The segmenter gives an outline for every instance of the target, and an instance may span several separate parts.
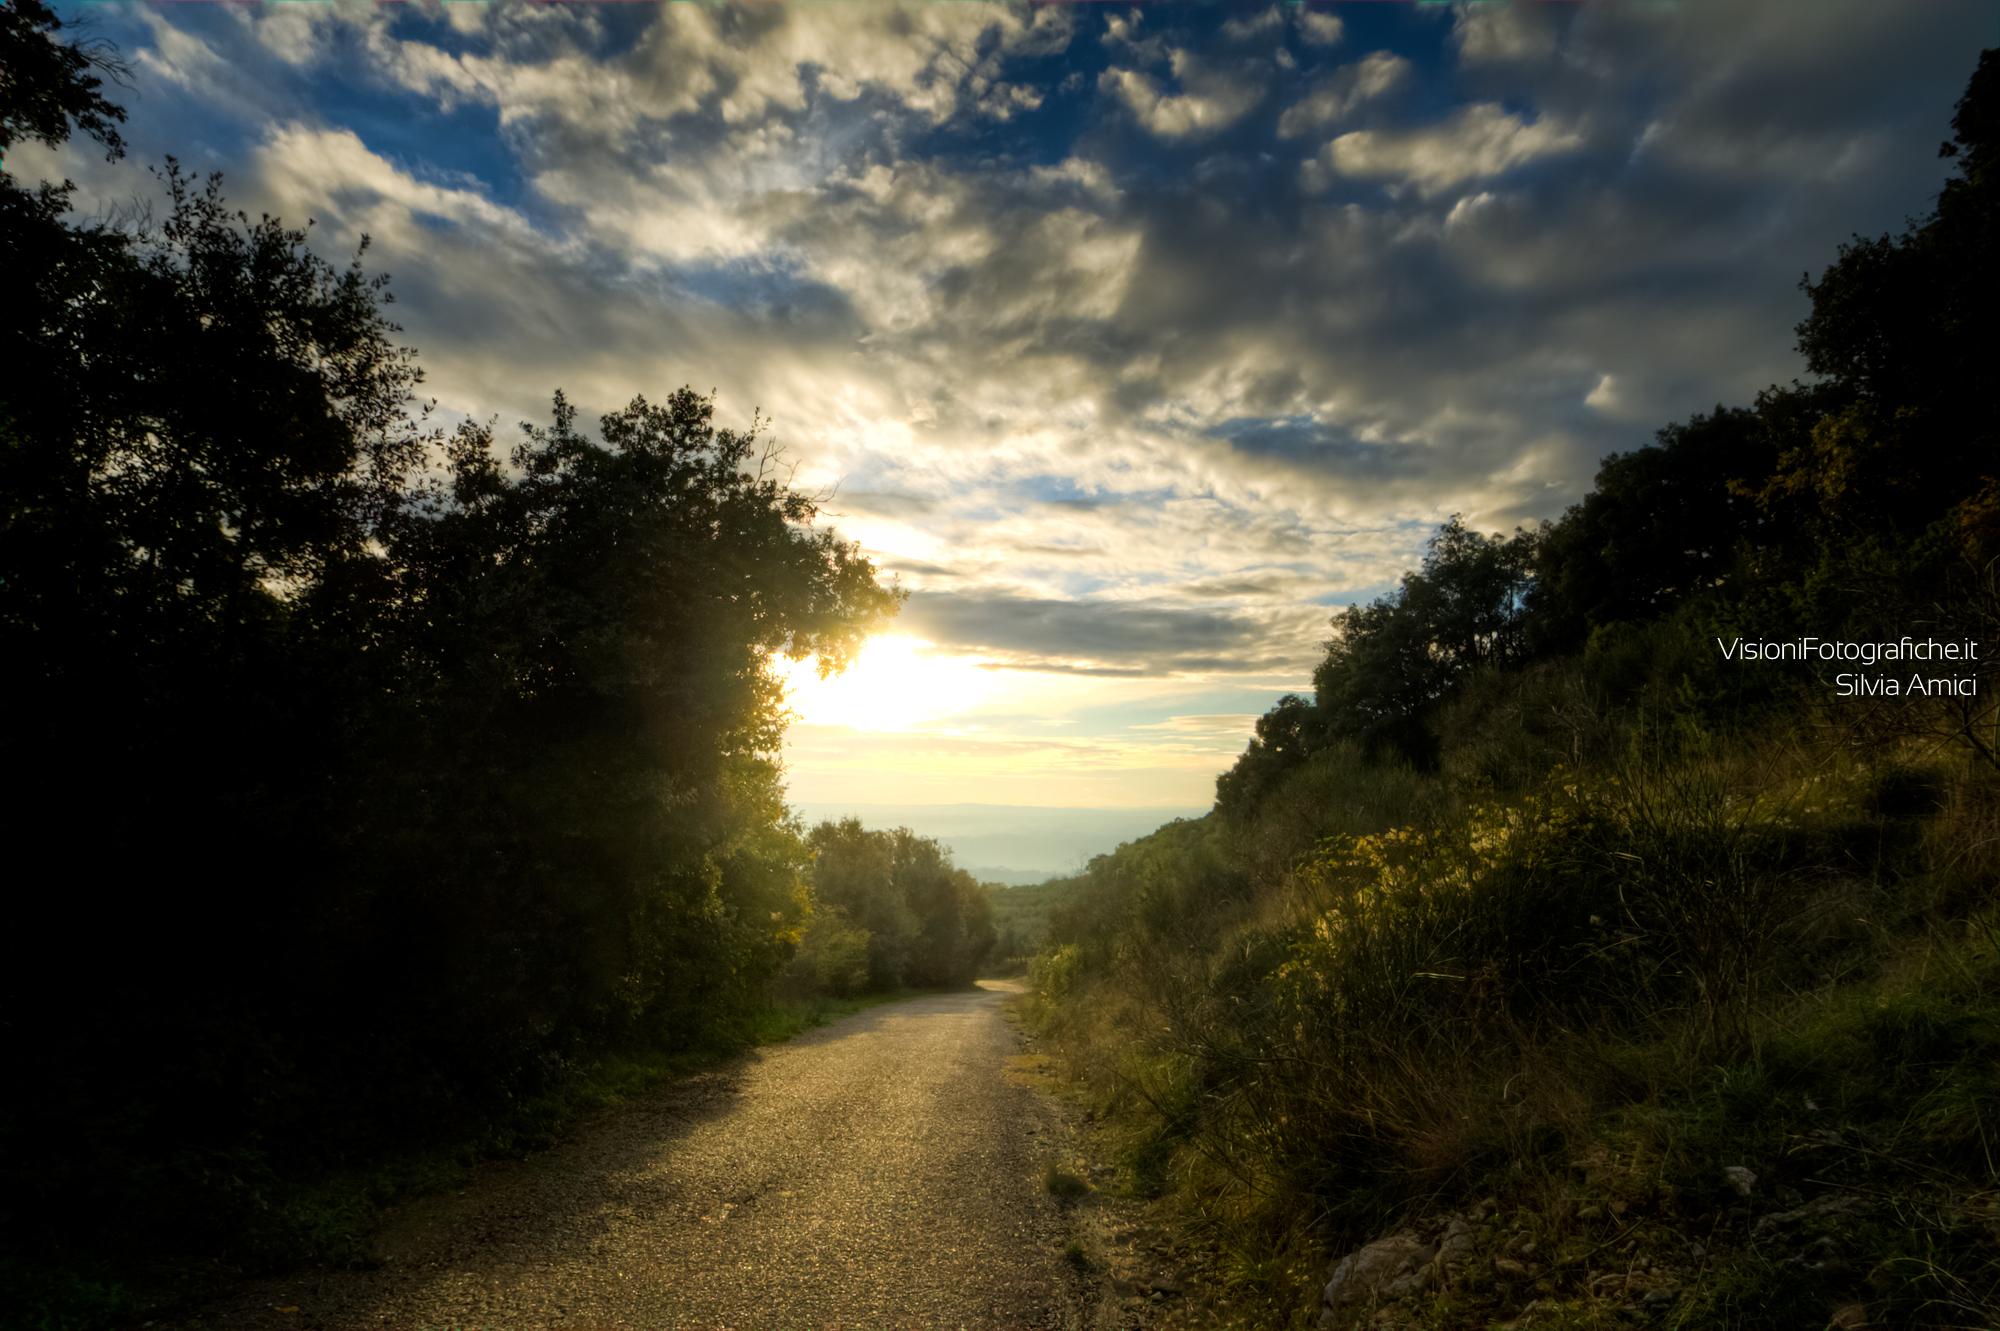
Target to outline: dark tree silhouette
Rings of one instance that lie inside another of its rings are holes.
[[[838,666],[899,599],[855,548],[819,527],[813,499],[790,489],[762,431],[718,428],[711,400],[685,389],[605,415],[593,434],[565,398],[503,458],[486,426],[443,435],[428,425],[417,361],[387,317],[387,279],[318,258],[305,231],[230,211],[218,180],[192,181],[169,159],[163,221],[123,227],[71,219],[68,188],[0,184],[0,255],[13,279],[0,354],[0,683],[13,703],[7,753],[19,792],[1,813],[21,899],[0,954],[0,998],[17,1082],[35,1089],[0,1110],[9,1239],[48,1255],[115,1246],[285,1255],[285,1196],[300,1182],[407,1145],[474,1137],[598,1050],[722,1045],[742,1038],[810,915],[807,845],[786,818],[776,759],[783,717],[768,658],[781,650]],[[0,9],[5,135],[61,143],[72,122],[116,150],[119,112],[97,93],[100,57],[54,41],[55,19],[32,0]],[[979,948],[970,916],[906,939],[909,975],[960,974]],[[942,910],[911,883],[927,923]]]

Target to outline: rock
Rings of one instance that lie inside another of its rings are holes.
[[[1476,1255],[1476,1240],[1469,1224],[1461,1217],[1454,1215],[1448,1219],[1438,1242],[1435,1266],[1442,1277],[1448,1280],[1457,1277]]]
[[[1738,1196],[1747,1199],[1752,1195],[1757,1181],[1757,1175],[1746,1167],[1738,1165],[1724,1167],[1723,1173],[1725,1181]]]
[[[1493,1261],[1493,1267],[1496,1273],[1506,1279],[1525,1279],[1529,1273],[1526,1266],[1519,1261],[1506,1257],[1496,1257]]]
[[[1603,1214],[1602,1208],[1594,1204],[1589,1204],[1580,1208],[1577,1213],[1577,1219],[1584,1221],[1594,1221],[1601,1218]]]
[[[1847,1193],[1828,1193],[1791,1210],[1770,1214],[1759,1218],[1753,1227],[1753,1237],[1764,1238],[1814,1219],[1840,1215],[1863,1207],[1866,1203],[1860,1196]]]
[[[1413,1233],[1406,1231],[1371,1243],[1337,1260],[1323,1293],[1323,1305],[1332,1310],[1401,1296],[1415,1291],[1428,1281],[1428,1267],[1434,1254],[1432,1247],[1419,1241]]]
[[[1856,1303],[1844,1305],[1832,1313],[1829,1325],[1830,1331],[1862,1331],[1870,1325],[1865,1305]]]

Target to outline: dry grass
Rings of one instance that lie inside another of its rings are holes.
[[[1427,821],[1377,836],[1342,833],[1297,856],[1279,875],[1198,903],[1170,937],[1127,919],[1041,959],[1031,1011],[1135,1186],[1172,1195],[1192,1229],[1217,1239],[1252,1325],[1284,1326],[1315,1305],[1326,1258],[1417,1217],[1500,1197],[1514,1229],[1551,1257],[1547,1308],[1583,1327],[1613,1314],[1584,1286],[1609,1216],[1682,1272],[1680,1325],[1762,1325],[1791,1299],[1854,1296],[1913,1325],[2000,1325],[1994,1161],[2000,1151],[2000,938],[1992,888],[2000,878],[2000,794],[1991,780],[1917,750],[1855,755],[1788,743],[1684,746],[1674,763],[1552,777],[1533,793],[1480,806],[1420,801]],[[1761,1207],[1844,1187],[1888,1199],[1839,1240],[1843,1274],[1806,1273],[1736,1233],[1721,1169],[1741,1162],[1767,1180]],[[1461,1291],[1435,1304],[1436,1326],[1468,1326],[1505,1308]],[[1099,869],[1100,923],[1114,921],[1118,874],[1147,868],[1113,862]],[[1688,1234],[1715,1234],[1691,1265]]]

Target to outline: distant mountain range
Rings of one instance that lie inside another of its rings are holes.
[[[1202,816],[1206,809],[1174,808],[1081,808],[980,804],[903,804],[796,802],[792,806],[810,823],[853,816],[874,828],[907,827],[921,835],[932,837],[949,847],[957,863],[982,880],[1019,886],[1078,871],[1090,859],[1177,818]]]
[[[1026,870],[992,866],[960,864],[982,883],[997,884],[1004,886],[1030,886],[1048,881],[1054,874],[1048,870]]]

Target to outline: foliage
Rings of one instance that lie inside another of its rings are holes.
[[[1231,811],[1252,807],[1280,775],[1331,742],[1359,744],[1369,757],[1389,757],[1423,768],[1436,764],[1438,742],[1429,724],[1433,709],[1474,672],[1515,662],[1524,654],[1523,622],[1538,532],[1518,532],[1511,538],[1490,537],[1471,530],[1455,517],[1430,540],[1421,569],[1404,575],[1398,590],[1364,607],[1352,606],[1334,619],[1335,633],[1314,676],[1315,696],[1311,703],[1289,695],[1259,721],[1255,738],[1239,763],[1218,782],[1218,807]]]
[[[1051,913],[1067,897],[1071,885],[1068,879],[1056,878],[1038,884],[1020,885],[986,884],[997,936],[993,955],[996,959],[1023,964],[1041,949],[1047,938]]]
[[[1094,860],[1052,917],[1049,946],[1031,967],[1034,1016],[1124,1148],[1130,1187],[1163,1192],[1232,1253],[1238,1306],[1253,1324],[1298,1325],[1316,1307],[1326,1259],[1404,1226],[1511,1214],[1514,1240],[1539,1243],[1534,1307],[1565,1326],[1620,1316],[1591,1291],[1592,1264],[1614,1243],[1627,1270],[1704,1255],[1658,1311],[1674,1325],[1819,1326],[1842,1303],[1864,1305],[1872,1324],[1974,1326],[2000,1321],[1994,1217],[1995,882],[2000,880],[1993,668],[1996,483],[1992,396],[1972,360],[1991,301],[1999,54],[1986,53],[1960,106],[1938,208],[1900,236],[1856,241],[1815,281],[1799,347],[1814,378],[1661,430],[1655,446],[1606,459],[1588,496],[1546,528],[1488,537],[1452,520],[1393,594],[1338,616],[1310,698],[1282,698],[1217,790],[1216,809]],[[1715,640],[1800,634],[1866,640],[1912,635],[1981,640],[1977,698],[1834,706],[1810,671],[1725,667]],[[1530,1296],[1490,1277],[1417,1299],[1437,1326],[1511,1324]],[[1763,1180],[1747,1206],[1724,1178],[1745,1165]]]
[[[813,859],[811,880],[816,899],[835,913],[828,928],[843,928],[848,920],[865,936],[867,984],[878,989],[967,983],[997,942],[988,895],[968,873],[952,866],[948,853],[933,839],[920,837],[906,829],[872,831],[849,819],[819,824],[808,837]]]
[[[1775,456],[1771,425],[1760,411],[1721,408],[1659,431],[1657,446],[1604,459],[1590,493],[1549,530],[1537,554],[1536,574],[1530,594],[1530,637],[1539,653],[1582,648],[1593,628],[1643,622],[1669,612],[1686,601],[1726,587],[1742,575],[1742,546],[1772,540],[1775,534],[1762,529],[1754,500],[1741,491],[1743,479],[1767,476]]]
[[[108,49],[75,42],[58,42],[51,38],[63,25],[43,0],[12,0],[0,10],[0,153],[27,138],[54,147],[68,140],[71,123],[98,142],[112,159],[123,155],[123,142],[115,127],[125,119],[124,110],[102,97],[100,72],[117,76],[124,72]]]
[[[168,160],[162,220],[124,225],[71,219],[67,186],[29,191],[0,178],[0,252],[14,281],[0,347],[0,681],[18,702],[8,756],[25,781],[4,812],[20,890],[0,964],[18,1095],[0,1113],[8,1245],[32,1268],[82,1271],[94,1256],[282,1260],[351,1224],[291,1214],[323,1182],[456,1142],[528,1143],[541,1106],[574,1095],[605,1067],[712,1053],[773,1032],[774,990],[803,939],[814,982],[789,994],[792,1008],[857,989],[856,936],[836,899],[814,912],[812,845],[786,814],[776,759],[783,715],[772,655],[813,656],[835,670],[900,600],[856,549],[822,528],[812,498],[789,489],[762,430],[717,426],[713,401],[686,389],[607,413],[591,431],[564,397],[504,455],[489,424],[438,431],[417,396],[422,372],[387,315],[387,279],[319,258],[307,232],[229,210],[218,180],[194,181]],[[72,122],[116,153],[119,110],[99,94],[104,55],[54,40],[54,16],[26,0],[0,9],[0,124],[5,140],[63,141]],[[931,842],[889,836],[907,930],[894,936],[894,984],[964,978],[991,940],[982,897]]]

